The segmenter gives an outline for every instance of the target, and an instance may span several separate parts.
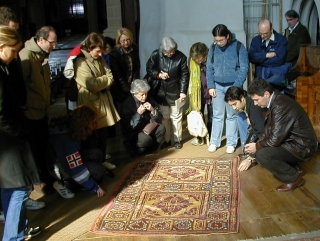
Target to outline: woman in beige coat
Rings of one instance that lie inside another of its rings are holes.
[[[104,38],[102,35],[95,33],[90,33],[82,43],[80,49],[81,53],[77,57],[74,62],[74,76],[78,86],[78,105],[87,105],[97,112],[98,116],[98,124],[97,128],[90,137],[89,136],[84,144],[86,148],[97,147],[102,150],[105,155],[106,153],[107,131],[107,127],[115,124],[120,118],[113,103],[112,97],[110,93],[110,88],[114,80],[110,69],[106,64],[105,60],[101,57],[104,50]],[[113,164],[109,169],[116,168]]]

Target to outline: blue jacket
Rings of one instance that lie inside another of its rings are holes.
[[[278,67],[285,64],[287,55],[287,39],[282,35],[273,30],[274,35],[276,40],[270,40],[267,48],[262,41],[262,39],[259,35],[253,38],[248,52],[249,54],[249,59],[251,63],[255,64],[255,77],[262,78],[262,67]],[[272,58],[266,58],[266,52],[276,52],[276,56]]]
[[[242,88],[244,82],[247,76],[248,69],[249,65],[248,56],[246,49],[242,43],[239,52],[239,59],[237,52],[237,40],[234,38],[228,45],[226,48],[221,48],[217,45],[214,49],[214,53],[213,52],[213,43],[210,48],[207,60],[207,70],[206,74],[207,80],[207,85],[208,89],[215,89],[217,83],[224,85],[233,85]],[[212,64],[212,55],[214,54],[214,60]]]

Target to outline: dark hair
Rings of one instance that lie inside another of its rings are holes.
[[[191,58],[195,58],[199,56],[204,56],[202,57],[206,58],[208,54],[208,48],[204,43],[198,42],[196,43],[195,43],[191,46],[189,55],[190,55]]]
[[[212,33],[214,37],[219,36],[223,36],[227,38],[229,34],[229,38],[227,39],[228,43],[231,42],[232,38],[232,34],[230,30],[224,25],[223,24],[219,24],[217,25],[213,28]]]
[[[107,44],[111,45],[110,46],[112,50],[115,46],[115,39],[114,39],[110,37],[106,36],[104,38],[105,42],[105,46]]]
[[[68,126],[68,130],[72,138],[76,140],[85,140],[88,136],[92,134],[92,132],[97,126],[97,121],[98,117],[96,112],[88,106],[82,105],[80,106],[79,106],[73,111],[69,115],[67,124]]]
[[[250,83],[248,87],[248,93],[250,96],[253,95],[263,96],[265,92],[266,91],[267,91],[271,94],[273,93],[273,89],[271,85],[265,80],[261,78],[254,78]]]
[[[39,40],[42,36],[42,38],[47,39],[49,35],[50,32],[52,32],[56,33],[55,29],[53,27],[49,26],[44,26],[40,28],[36,33],[36,39]]]
[[[4,7],[0,7],[0,25],[4,25],[6,26],[8,25],[10,21],[17,23],[19,23],[19,21],[15,13],[8,7],[2,6]]]
[[[298,18],[299,20],[299,14],[294,10],[288,10],[285,14],[285,16],[287,16],[291,18]]]
[[[224,99],[225,102],[237,100],[241,101],[242,96],[243,97],[245,98],[247,97],[247,93],[244,89],[234,86],[232,86],[227,89]]]
[[[103,49],[105,48],[105,39],[103,35],[93,32],[91,33],[90,33],[82,43],[81,46],[82,44],[81,48],[86,50],[88,52],[96,48],[97,47],[99,47]]]

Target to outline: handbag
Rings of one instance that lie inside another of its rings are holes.
[[[192,136],[199,137],[204,137],[208,135],[208,130],[205,124],[201,113],[197,111],[191,111],[187,116],[187,127],[189,132]]]
[[[148,135],[149,135],[155,130],[158,125],[158,124],[155,120],[151,119],[150,118],[150,122],[143,128],[143,132]]]

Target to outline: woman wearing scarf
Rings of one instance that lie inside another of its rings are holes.
[[[233,153],[237,145],[238,138],[237,113],[231,106],[224,102],[224,97],[227,90],[230,86],[236,86],[242,88],[244,82],[246,78],[249,64],[247,51],[242,43],[238,52],[237,48],[238,42],[235,37],[226,26],[222,24],[218,24],[212,31],[214,42],[211,46],[209,51],[207,65],[207,84],[210,96],[212,96],[212,106],[213,110],[212,127],[210,143],[208,150],[210,152],[215,152],[217,148],[221,146],[221,139],[224,123],[225,111],[227,112],[226,119],[226,146],[227,144],[226,153]]]
[[[189,107],[187,111],[188,112],[195,110],[196,111],[201,112],[204,118],[204,112],[207,104],[207,119],[208,119],[207,123],[208,133],[211,133],[212,121],[212,98],[209,94],[207,87],[206,70],[206,64],[208,52],[208,47],[204,43],[198,42],[192,45],[190,49],[189,60],[189,65],[190,77],[188,94],[189,98]],[[195,137],[190,143],[195,146],[204,144],[204,137]]]

